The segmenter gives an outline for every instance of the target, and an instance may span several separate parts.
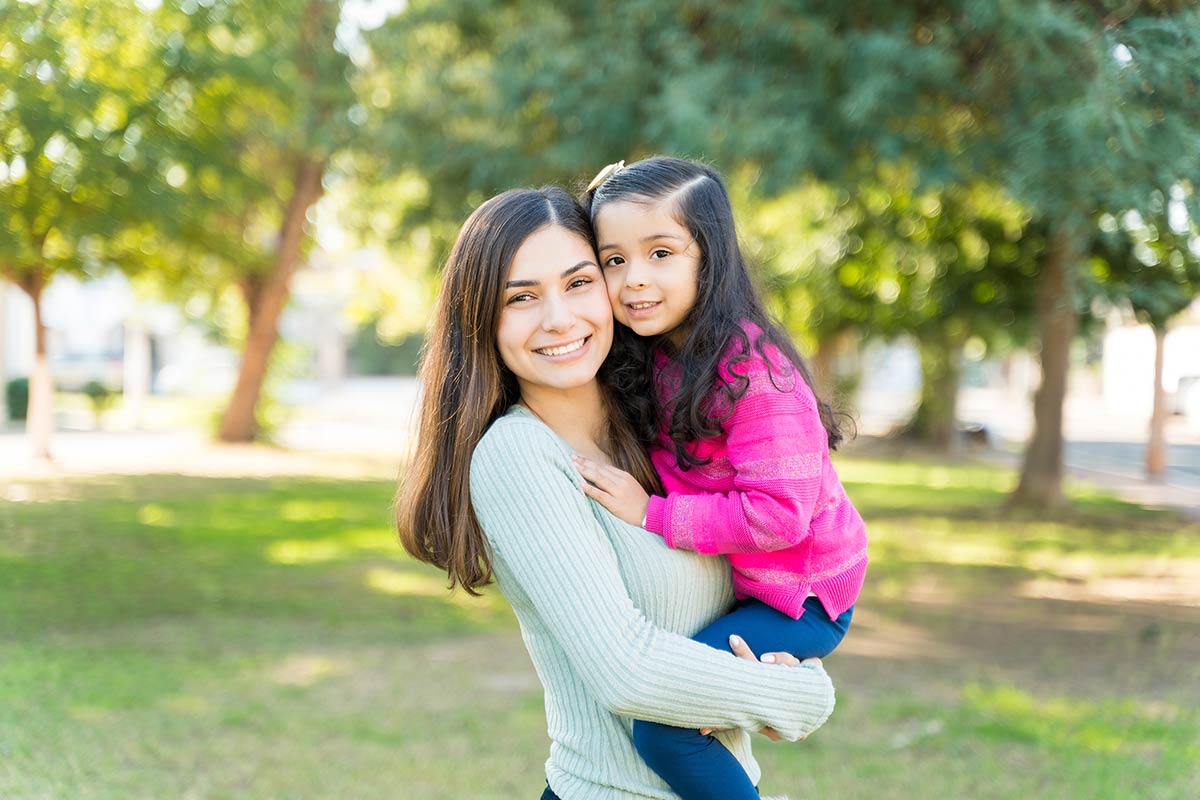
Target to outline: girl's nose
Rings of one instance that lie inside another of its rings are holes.
[[[625,282],[627,287],[633,289],[640,289],[646,287],[648,284],[645,268],[635,262],[630,264],[626,271]]]

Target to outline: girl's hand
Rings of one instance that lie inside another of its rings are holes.
[[[744,640],[734,634],[729,641],[730,647],[734,654],[743,659],[753,661],[760,660],[766,663],[772,663],[787,666],[819,666],[823,662],[818,658],[811,658],[801,661],[789,653],[783,652],[765,653],[761,659],[757,659]],[[772,728],[767,726],[758,731],[773,741],[781,741],[781,736]],[[714,728],[702,728],[700,731],[701,735],[707,735],[713,732]]]
[[[587,481],[580,485],[585,494],[599,502],[615,516],[632,525],[641,527],[646,517],[649,496],[633,476],[626,472],[615,467],[602,465],[583,456],[573,455],[572,459],[580,473]]]

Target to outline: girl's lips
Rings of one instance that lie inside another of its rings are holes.
[[[628,303],[624,304],[625,309],[630,317],[635,318],[645,317],[654,314],[661,304],[661,301],[654,301],[650,302],[641,301],[634,303]]]
[[[588,335],[581,340],[577,340],[561,345],[535,349],[534,352],[544,358],[557,362],[561,362],[573,360],[588,352],[592,336]],[[568,347],[580,341],[583,343],[574,349],[564,353],[552,354],[542,351],[549,350],[558,350],[564,347]]]

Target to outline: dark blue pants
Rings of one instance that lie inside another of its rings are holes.
[[[736,758],[713,735],[701,736],[696,728],[680,728],[638,720],[633,724],[633,741],[639,755],[684,800],[759,800],[758,792]],[[817,598],[809,597],[804,604],[805,611],[797,621],[755,599],[740,600],[729,613],[721,617],[693,638],[716,649],[730,650],[728,639],[731,634],[738,634],[758,657],[769,652],[787,652],[799,658],[824,657],[833,651],[841,641],[850,625],[853,609],[849,609],[835,620],[830,618]]]

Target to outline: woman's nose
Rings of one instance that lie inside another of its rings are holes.
[[[574,322],[575,316],[569,304],[562,298],[549,298],[544,305],[545,310],[542,322],[543,329],[548,331],[568,329]]]

